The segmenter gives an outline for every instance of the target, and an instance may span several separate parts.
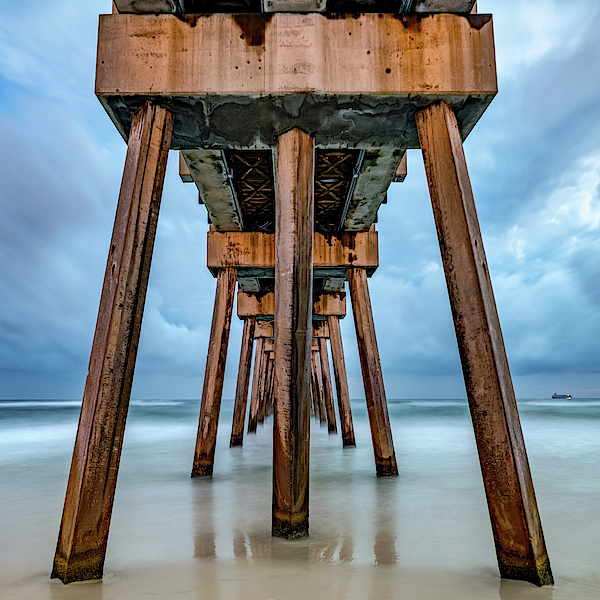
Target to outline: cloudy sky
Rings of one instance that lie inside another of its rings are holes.
[[[562,0],[479,0],[479,12],[493,12],[500,92],[464,144],[517,397],[548,397],[554,390],[580,397],[600,397],[600,37],[597,32],[600,4],[595,0],[573,0],[566,11]],[[80,398],[83,390],[126,147],[93,94],[97,14],[110,11],[110,1],[31,0],[3,5],[0,26],[0,398]],[[391,186],[388,203],[380,210],[380,265],[369,286],[388,398],[461,398],[465,392],[420,151],[409,151],[407,181]],[[133,391],[134,398],[197,398],[201,393],[215,285],[206,268],[206,211],[198,205],[194,186],[179,182],[176,154],[170,155]],[[364,397],[351,315],[342,323],[352,398]],[[232,329],[224,395],[234,397],[241,327],[236,318]]]

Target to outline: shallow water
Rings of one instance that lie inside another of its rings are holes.
[[[133,401],[127,425],[103,582],[64,585],[49,579],[79,411],[79,402],[0,401],[0,598],[30,598],[110,600],[137,598],[268,599],[322,598],[349,599],[415,598],[424,599],[600,599],[600,399],[571,401],[525,400],[518,402],[545,536],[557,585],[539,589],[527,583],[500,580],[467,404],[460,400],[390,401],[389,405],[400,478],[376,479],[364,400],[352,404],[358,448],[343,450],[340,435],[331,435],[314,420],[311,429],[310,537],[290,542],[270,537],[271,479],[271,423],[245,438],[244,448],[229,449],[232,401],[223,401],[213,479],[190,479],[199,408],[197,401]]]

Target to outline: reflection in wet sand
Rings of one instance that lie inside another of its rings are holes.
[[[212,481],[208,478],[196,478],[194,481],[195,532],[194,539],[194,558],[217,558],[215,535],[216,537],[213,509],[213,488]]]
[[[9,443],[19,445],[19,454],[7,452],[0,435],[0,537],[0,599],[33,598],[44,600],[237,600],[298,600],[328,598],[336,600],[595,600],[600,597],[600,528],[598,461],[592,459],[600,450],[600,415],[597,408],[524,407],[522,417],[546,538],[557,582],[554,588],[537,588],[529,583],[500,580],[467,404],[447,401],[430,404],[416,401],[389,405],[401,476],[388,480],[376,477],[365,402],[352,405],[358,447],[343,450],[340,439],[315,422],[311,432],[310,537],[289,541],[271,538],[272,444],[270,421],[245,440],[243,448],[228,448],[230,421],[224,418],[218,437],[213,479],[189,479],[189,467],[197,430],[197,402],[162,408],[134,406],[125,440],[103,583],[64,586],[49,579],[78,413],[73,410],[71,431],[64,435],[59,450],[53,437],[44,442],[29,423],[21,429],[11,422]],[[46,414],[36,427],[53,429],[66,416]],[[232,409],[224,404],[223,416]]]

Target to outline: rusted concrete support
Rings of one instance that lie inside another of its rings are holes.
[[[237,383],[231,435],[230,442],[230,447],[239,446],[243,446],[243,434],[245,419],[250,375],[253,345],[256,321],[256,317],[249,317],[244,319],[244,323]]]
[[[263,349],[263,355],[260,388],[259,401],[257,415],[257,421],[262,424],[264,421],[266,410],[267,392],[269,377],[269,352]]]
[[[308,532],[308,501],[310,410],[310,376],[312,332],[314,192],[315,146],[314,138],[298,129],[293,129],[277,138],[275,234],[275,371],[273,446],[273,490],[272,535],[289,539],[306,536]]]
[[[147,102],[135,113],[129,137],[127,154],[117,208],[81,412],[52,574],[66,583],[102,578],[103,569],[123,437],[127,414],[154,242],[174,115]]]
[[[338,403],[338,410],[340,418],[340,424],[342,432],[343,447],[355,447],[355,440],[350,402],[345,364],[342,342],[339,320],[339,318],[330,316],[328,319],[332,358]]]
[[[327,421],[327,417],[324,398],[323,384],[320,361],[319,352],[318,350],[313,349],[312,354],[312,370],[314,378],[314,384],[315,402],[318,409],[318,414],[320,422],[323,426]]]
[[[320,358],[323,383],[324,398],[325,406],[327,414],[328,428],[329,433],[337,434],[337,428],[333,397],[333,393],[327,347],[327,340],[324,338],[319,338],[318,341],[320,349]]]
[[[199,425],[192,473],[192,477],[199,476],[212,476],[217,433],[229,336],[237,275],[235,269],[223,269],[218,274],[217,285],[203,389],[200,412]]]
[[[256,433],[257,417],[259,405],[261,377],[262,373],[262,362],[264,358],[264,350],[265,338],[257,338],[254,364],[250,406],[248,425],[247,433]]]
[[[269,352],[267,359],[267,372],[266,381],[265,396],[264,413],[263,420],[271,414],[272,414],[273,386],[274,372],[274,359],[273,352]]]
[[[312,358],[311,360],[311,399],[310,397],[311,403],[311,416],[320,417],[319,407],[317,403],[316,378],[314,369],[312,366]]]
[[[362,371],[374,450],[377,476],[398,476],[398,470],[394,450],[383,380],[367,283],[367,276],[366,269],[348,269],[348,278],[354,317],[357,341]]]
[[[507,360],[460,135],[455,114],[445,103],[441,102],[417,113],[417,122],[455,327],[495,541],[500,573],[502,577],[529,581],[537,585],[551,584],[553,580],[544,540]]]

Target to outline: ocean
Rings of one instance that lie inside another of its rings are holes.
[[[213,479],[190,478],[199,412],[198,400],[132,401],[126,430],[103,581],[65,585],[49,578],[58,532],[80,406],[78,401],[0,400],[0,598],[108,600],[150,599],[255,600],[336,599],[503,600],[524,599],[583,600],[600,598],[600,399],[551,400],[523,399],[518,404],[545,537],[556,584],[544,588],[499,578],[473,433],[466,400],[388,400],[400,477],[376,478],[365,401],[352,401],[357,448],[342,449],[341,435],[331,435],[313,418],[311,429],[310,493],[310,537],[289,542],[270,537],[271,485],[271,421],[245,437],[243,448],[228,448],[233,401],[223,400]]]

